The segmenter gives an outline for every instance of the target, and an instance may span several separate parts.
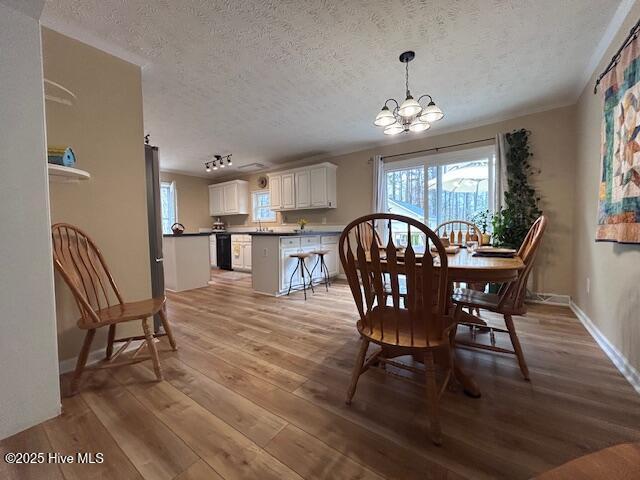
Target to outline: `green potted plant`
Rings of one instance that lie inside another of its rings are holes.
[[[491,242],[491,234],[487,232],[488,226],[492,221],[493,216],[488,209],[480,211],[473,216],[472,220],[479,228],[481,232],[481,245],[489,245]]]
[[[508,146],[507,159],[507,179],[508,189],[505,193],[504,208],[494,214],[492,219],[494,244],[500,246],[517,249],[521,244],[532,224],[542,213],[538,206],[540,198],[528,181],[533,173],[529,160],[532,155],[528,145],[529,133],[525,128],[505,135]]]

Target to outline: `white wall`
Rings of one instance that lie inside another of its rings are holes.
[[[0,2],[0,223],[1,227],[0,252],[0,439],[4,438],[59,414],[60,405],[52,263],[49,224],[48,181],[46,167],[41,43],[39,20],[13,9]],[[33,15],[38,16],[41,8],[26,10]]]

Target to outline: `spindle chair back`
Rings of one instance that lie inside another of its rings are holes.
[[[126,303],[114,279],[100,250],[89,236],[78,227],[65,223],[59,223],[52,226],[52,247],[54,266],[70,289],[80,312],[80,317],[77,323],[78,327],[86,331],[85,339],[76,363],[76,368],[71,382],[70,394],[77,393],[80,378],[85,368],[91,345],[97,329],[103,327],[109,328],[105,358],[104,362],[95,365],[90,368],[108,368],[136,363],[149,359],[152,360],[156,377],[161,380],[162,374],[157,350],[155,344],[155,338],[166,335],[173,350],[177,347],[164,309],[165,299],[164,295],[154,298]],[[116,338],[116,325],[120,323],[140,320],[144,334],[120,338]],[[133,342],[143,340],[129,359],[118,362],[114,362]],[[164,328],[164,333],[153,333],[147,320],[157,314]],[[145,346],[149,351],[149,355],[145,356],[138,355]],[[114,355],[113,348],[115,343],[123,344]]]
[[[475,223],[465,220],[451,220],[442,223],[436,227],[435,231],[440,238],[447,238],[451,244],[463,245],[468,241],[474,241],[478,242],[478,245],[482,245],[482,236],[481,231]]]
[[[389,363],[402,368],[414,369],[390,359],[405,355],[412,355],[424,361],[427,386],[427,392],[432,439],[437,445],[440,441],[440,430],[437,409],[438,399],[451,375],[452,364],[449,333],[453,325],[452,316],[447,314],[449,305],[447,271],[448,260],[444,247],[437,235],[424,224],[412,218],[393,214],[377,213],[357,218],[344,229],[339,241],[340,258],[358,313],[357,329],[361,336],[361,344],[347,396],[347,403],[351,402],[359,376],[374,363]],[[448,368],[442,389],[439,394],[436,385],[433,355],[435,350],[444,351]],[[403,252],[399,252],[394,240],[394,233],[406,234],[407,241]],[[380,349],[365,360],[369,342],[379,345]],[[375,234],[382,225],[388,237],[383,241]],[[431,253],[431,246],[435,247],[435,254]]]

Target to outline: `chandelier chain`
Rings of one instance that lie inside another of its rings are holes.
[[[405,63],[406,71],[406,76],[405,80],[406,86],[406,91],[407,97],[409,94],[409,71],[408,67],[409,63],[407,62]]]

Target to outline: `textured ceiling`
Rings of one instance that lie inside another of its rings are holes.
[[[385,99],[403,97],[404,68],[397,59],[402,50],[415,50],[416,58],[410,65],[410,87],[415,96],[430,92],[447,116],[428,132],[404,136],[405,140],[572,102],[583,85],[585,69],[620,0],[341,0],[218,0],[47,0],[42,23],[143,65],[144,127],[161,151],[161,168],[203,175],[203,162],[216,153],[233,153],[234,166],[256,162],[270,164],[309,157],[351,151],[392,140],[371,124]]]

